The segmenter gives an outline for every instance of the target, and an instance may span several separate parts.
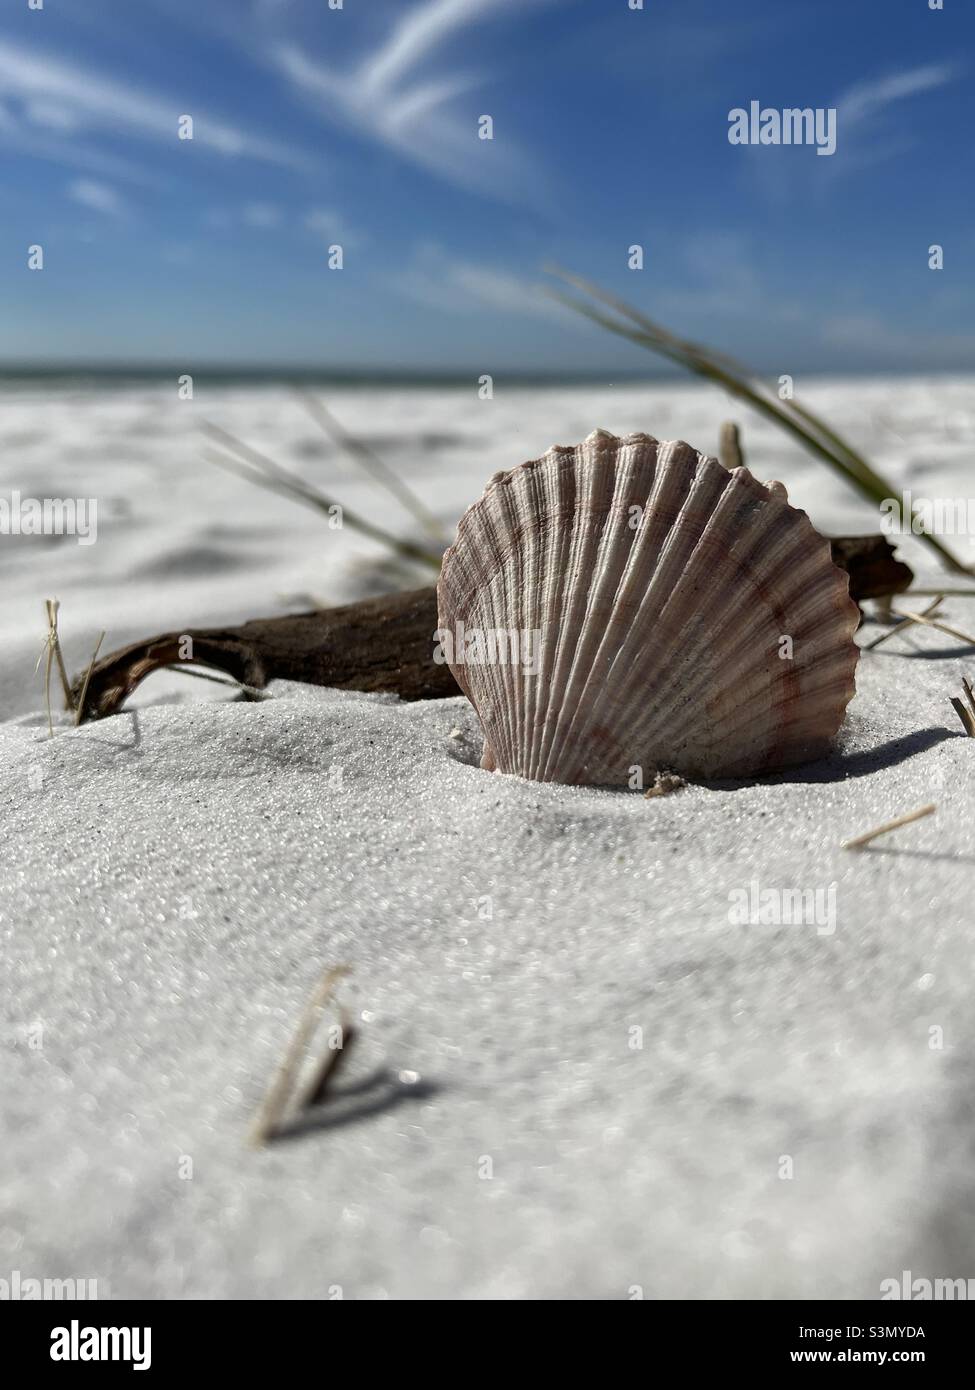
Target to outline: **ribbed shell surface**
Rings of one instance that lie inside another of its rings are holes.
[[[746,776],[826,755],[855,687],[857,607],[849,597],[847,576],[832,564],[829,544],[788,501],[781,483],[761,484],[744,468],[731,471],[682,442],[660,443],[644,433],[617,438],[598,430],[577,447],[554,447],[539,459],[494,477],[459,523],[457,538],[444,557],[438,592],[440,628],[455,632],[519,635],[521,660],[500,640],[493,660],[465,660],[461,642],[454,649],[450,668],[478,713],[485,734],[484,767],[536,780],[630,786],[637,766],[647,778],[660,769],[713,778]],[[533,660],[525,663],[527,632]]]

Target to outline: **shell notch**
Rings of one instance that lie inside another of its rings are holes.
[[[849,597],[847,575],[832,564],[829,543],[815,531],[805,513],[791,506],[782,483],[760,484],[745,467],[731,471],[682,442],[660,442],[643,433],[618,438],[599,430],[575,447],[554,446],[542,457],[491,479],[482,497],[462,516],[455,541],[444,556],[438,592],[440,630],[452,636],[447,656],[452,672],[478,713],[486,739],[481,767],[541,781],[626,786],[638,766],[649,779],[659,768],[705,778],[747,776],[815,759],[827,754],[855,689],[857,606]]]

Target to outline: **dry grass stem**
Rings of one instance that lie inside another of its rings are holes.
[[[219,676],[210,672],[194,670],[181,663],[177,663],[161,668],[179,673],[194,678],[216,683],[238,691],[246,695],[252,700],[267,700],[273,697],[266,691],[239,681],[230,677]]]
[[[968,737],[975,737],[975,691],[967,678],[963,677],[962,682],[966,703],[954,696],[949,697]]]
[[[968,704],[974,716],[975,714],[975,693],[970,683],[967,678],[963,677],[962,683]]]
[[[62,689],[67,709],[71,710],[73,706],[70,683],[65,667],[60,642],[58,627],[58,616],[60,605],[58,600],[47,600],[46,605],[49,619],[51,644],[62,685]]]
[[[299,1111],[310,1108],[322,1101],[353,1041],[354,1031],[348,1013],[344,1009],[340,1011],[340,1025],[342,1037],[341,1047],[327,1049],[321,1061],[299,1101],[298,1107]]]
[[[903,596],[910,597],[915,595],[922,596],[936,595],[947,597],[975,597],[975,587],[959,588],[942,588],[916,587],[912,586]]]
[[[877,837],[925,817],[935,812],[937,808],[935,804],[929,804],[915,811],[899,817],[845,843],[841,847],[845,849],[861,849]]]
[[[395,536],[317,490],[266,456],[242,442],[219,426],[205,422],[202,427],[205,434],[227,452],[222,454],[214,450],[204,451],[204,458],[253,484],[295,501],[330,516],[338,509],[345,524],[408,559],[439,570],[442,556],[414,543]]]
[[[793,399],[782,399],[754,381],[752,372],[728,357],[677,336],[619,298],[591,282],[551,264],[545,270],[605,308],[600,308],[560,291],[549,291],[555,299],[610,331],[675,362],[718,385],[772,421],[843,476],[857,490],[877,506],[900,491],[873,469],[866,459],[817,416]],[[952,571],[971,574],[971,569],[960,561],[936,536],[922,529],[919,534]]]
[[[279,1128],[287,1110],[289,1099],[293,1096],[306,1049],[317,1026],[322,1012],[329,1001],[337,981],[349,973],[349,966],[330,967],[322,977],[305,1006],[295,1032],[256,1117],[248,1140],[252,1147],[259,1147],[271,1139]]]
[[[50,694],[51,677],[53,666],[57,665],[62,685],[66,708],[70,711],[74,710],[70,684],[64,664],[58,629],[59,600],[45,600],[45,608],[48,625],[48,631],[35,670],[39,669],[41,661],[46,659],[45,670],[45,694],[49,731],[49,736],[53,739],[54,731]]]
[[[966,644],[975,646],[975,638],[923,614],[903,614],[898,614],[909,622],[931,627]]]
[[[345,430],[313,392],[298,389],[299,397],[322,431],[343,450],[378,483],[382,486],[413,516],[436,543],[445,546],[448,542],[438,520],[405,482],[365,443]]]
[[[101,646],[106,634],[103,630],[98,638],[88,667],[83,681],[75,714],[75,725],[79,727],[83,716],[88,688],[91,677]]]
[[[934,600],[918,616],[901,614],[892,609],[889,611],[899,620],[895,626],[864,646],[861,650],[868,651],[874,650],[899,632],[914,623],[927,621],[930,616],[936,613],[943,599],[944,594],[938,594]]]
[[[950,696],[950,701],[957,714],[968,737],[975,737],[975,719],[972,712],[958,697]]]

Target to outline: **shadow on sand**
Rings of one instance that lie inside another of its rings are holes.
[[[421,1079],[413,1084],[406,1084],[388,1068],[380,1066],[367,1076],[356,1082],[331,1088],[324,1099],[274,1131],[274,1144],[300,1138],[309,1134],[350,1125],[404,1105],[425,1101],[442,1090],[442,1086],[434,1081]]]

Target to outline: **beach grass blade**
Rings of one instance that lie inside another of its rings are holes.
[[[545,271],[614,312],[610,314],[583,300],[554,289],[548,291],[555,299],[610,331],[682,365],[745,402],[797,439],[810,452],[827,463],[876,506],[899,495],[899,491],[824,421],[794,400],[780,400],[755,383],[751,372],[728,357],[678,337],[617,296],[587,280],[557,266],[547,265]],[[937,553],[944,564],[954,572],[972,573],[938,538],[922,528],[914,532]],[[912,523],[918,515],[912,508]]]
[[[221,446],[222,453],[215,450],[204,451],[203,458],[256,485],[301,503],[329,516],[335,508],[341,512],[343,523],[385,546],[404,558],[440,570],[441,554],[413,542],[396,536],[361,515],[338,503],[271,459],[211,422],[202,422],[202,431],[211,441]]]
[[[435,543],[445,548],[449,542],[442,529],[438,520],[405,482],[378,455],[368,444],[344,428],[314,392],[298,387],[298,397],[325,435],[340,448],[377,483],[385,488],[420,524]]]

